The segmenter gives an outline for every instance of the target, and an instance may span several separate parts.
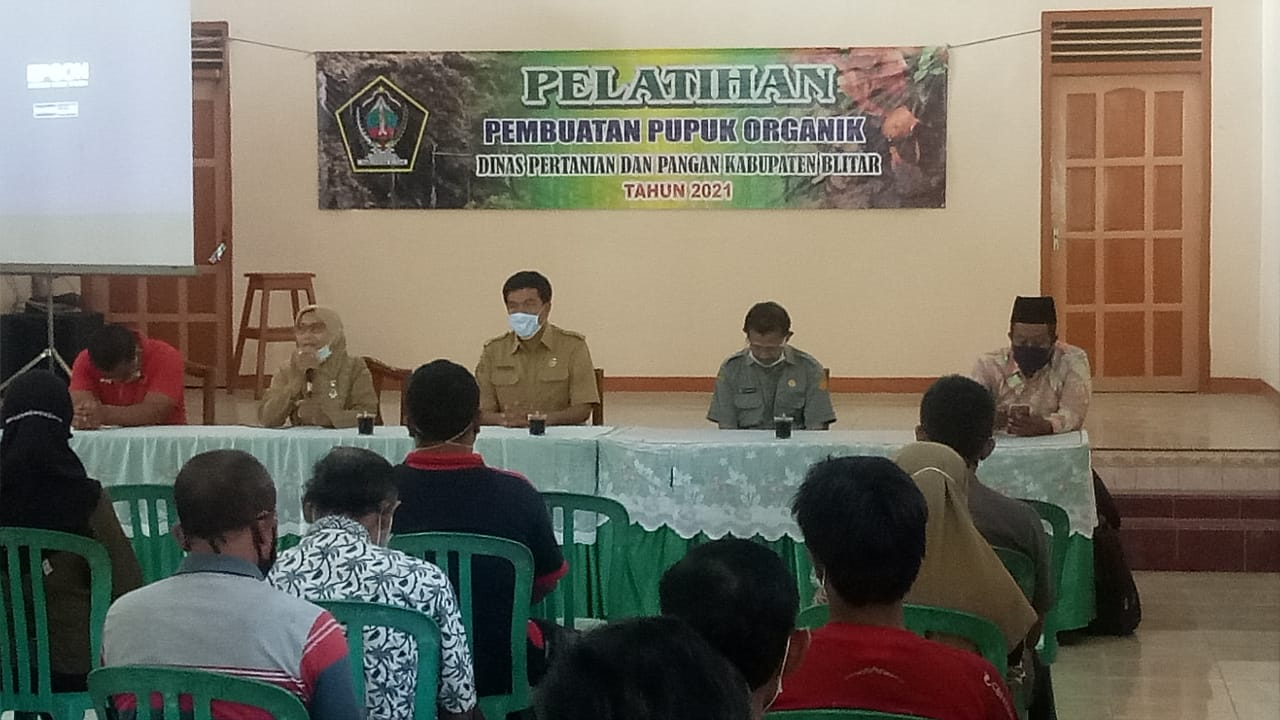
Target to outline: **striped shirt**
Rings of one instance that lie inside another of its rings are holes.
[[[124,595],[110,607],[102,633],[102,665],[159,665],[206,670],[269,683],[292,692],[307,706],[312,720],[356,720],[365,716],[354,695],[352,674],[343,627],[327,611],[309,602],[280,591],[265,583],[257,567],[243,560],[225,555],[195,554],[186,556],[175,575]],[[217,720],[264,720],[267,714],[241,705],[214,703]]]

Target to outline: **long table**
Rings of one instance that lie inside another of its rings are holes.
[[[784,555],[805,590],[810,567],[788,508],[809,464],[832,455],[866,454],[888,456],[913,439],[909,431],[798,431],[788,440],[777,440],[771,432],[591,427],[549,427],[546,436],[532,437],[524,430],[484,427],[475,447],[490,465],[523,473],[540,489],[602,495],[619,500],[627,509],[637,530],[625,543],[622,568],[606,581],[617,600],[608,610],[621,616],[657,612],[656,583],[664,569],[684,555],[690,545],[721,536],[758,537]],[[130,483],[172,483],[181,465],[197,453],[220,448],[242,449],[262,460],[276,482],[282,534],[301,534],[305,529],[301,511],[301,489],[315,462],[336,445],[366,447],[397,463],[414,447],[404,427],[379,427],[368,437],[351,430],[308,428],[272,429],[235,426],[173,426],[76,432],[71,442],[91,475],[107,485]],[[1096,523],[1087,434],[1070,433],[1042,438],[998,438],[995,453],[978,469],[981,481],[1010,496],[1048,500],[1068,510],[1072,532],[1059,608],[1063,628],[1083,627],[1093,617],[1092,529]]]

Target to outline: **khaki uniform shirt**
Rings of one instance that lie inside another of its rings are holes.
[[[556,412],[574,405],[599,403],[599,399],[592,362],[584,335],[564,330],[549,323],[529,340],[522,341],[511,331],[486,342],[475,374],[480,390],[480,409],[484,412]]]
[[[717,375],[714,392],[707,418],[717,423],[721,429],[773,429],[775,416],[790,415],[796,429],[822,429],[836,420],[822,366],[814,357],[788,345],[783,351],[783,362],[769,368],[763,367],[753,360],[745,348],[724,361]]]
[[[363,357],[336,352],[313,370],[309,396],[305,370],[295,367],[292,362],[283,366],[275,373],[259,407],[259,421],[266,427],[279,427],[287,421],[296,426],[303,424],[296,411],[296,403],[308,397],[318,400],[328,421],[327,426],[337,428],[356,427],[359,413],[377,414],[379,406],[378,398],[369,369]]]

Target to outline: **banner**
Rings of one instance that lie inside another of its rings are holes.
[[[475,52],[317,52],[320,208],[590,209],[631,208],[939,208],[945,205],[947,60],[945,48],[931,47]]]

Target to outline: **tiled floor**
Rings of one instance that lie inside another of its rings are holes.
[[[1273,720],[1280,717],[1280,574],[1176,573],[1136,573],[1143,604],[1143,621],[1137,633],[1131,638],[1090,638],[1081,643],[1061,648],[1052,672],[1061,720],[1221,720]]]

